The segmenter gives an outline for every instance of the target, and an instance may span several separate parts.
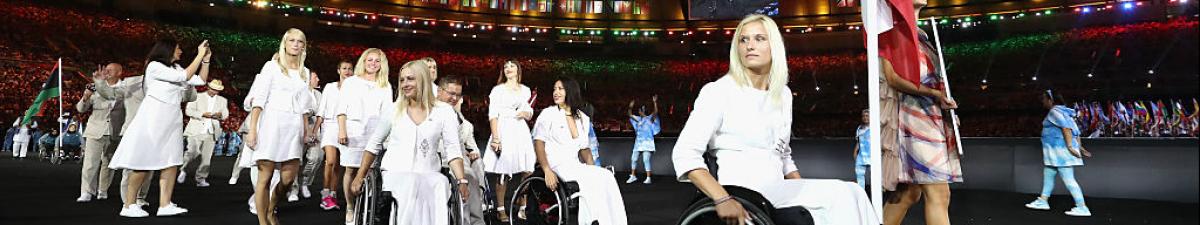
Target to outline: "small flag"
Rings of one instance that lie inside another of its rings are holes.
[[[33,116],[41,113],[43,103],[52,98],[60,97],[60,80],[62,72],[61,69],[61,61],[59,61],[51,71],[50,75],[41,87],[39,93],[34,100],[29,108],[26,110],[23,118],[21,124],[29,124]]]

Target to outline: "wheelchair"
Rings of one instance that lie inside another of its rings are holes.
[[[741,204],[749,216],[745,224],[760,225],[774,225],[771,213],[776,210],[771,203],[755,191],[737,186],[725,185],[724,188],[729,194],[733,196],[733,200]],[[676,224],[683,225],[695,225],[724,224],[723,220],[718,217],[716,213],[716,206],[714,201],[700,192],[698,197],[694,198],[681,216]]]
[[[356,199],[357,203],[354,208],[354,223],[358,225],[388,225],[388,213],[395,204],[390,193],[382,191],[382,182],[381,171],[379,168],[379,160],[376,160],[363,178],[362,193]]]
[[[745,222],[749,225],[773,225],[778,224],[776,216],[781,216],[772,203],[758,192],[743,187],[732,185],[723,185],[723,187],[730,196],[742,206],[749,216]],[[724,224],[726,223],[717,216],[715,202],[697,189],[696,193],[697,197],[692,200],[676,222],[679,225],[715,225]],[[790,216],[800,216],[800,220],[807,220],[808,224],[812,224],[812,218],[808,211],[800,207],[785,209]],[[710,169],[715,178],[718,167],[715,162],[715,156],[709,154],[705,154],[706,163]]]
[[[534,172],[509,191],[511,198],[508,202],[508,212],[509,225],[578,225],[576,217],[578,213],[580,196],[578,182],[565,182],[560,178],[556,190],[551,190],[546,186],[545,175],[541,170],[536,168]],[[524,217],[519,216],[519,212],[522,207],[518,201],[524,198]]]
[[[395,216],[390,215],[391,209],[398,206],[390,192],[382,190],[382,174],[378,159],[368,171],[364,178],[363,185],[363,192],[356,198],[358,202],[355,206],[355,224],[362,225],[386,225],[394,222]],[[457,188],[456,181],[458,180],[448,168],[442,168],[441,173],[446,176],[449,182],[448,187],[451,187],[450,192],[450,198],[447,203],[448,209],[449,225],[461,225],[468,224],[468,212],[466,208],[465,201],[462,197]]]

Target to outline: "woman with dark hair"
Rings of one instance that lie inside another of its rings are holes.
[[[321,193],[322,197],[321,202],[319,206],[326,211],[339,208],[337,200],[337,192],[342,183],[342,173],[344,168],[340,166],[339,161],[340,151],[343,151],[346,147],[338,142],[338,137],[339,127],[337,119],[336,109],[339,104],[340,94],[343,85],[346,79],[354,75],[354,64],[348,60],[344,60],[338,63],[337,72],[339,79],[334,82],[327,83],[323,89],[318,106],[317,113],[321,118],[317,119],[321,122],[321,128],[319,129],[321,133],[320,140],[325,156]]]
[[[1073,198],[1076,205],[1069,211],[1065,212],[1066,215],[1086,217],[1092,215],[1085,203],[1083,194],[1074,177],[1073,167],[1083,166],[1082,158],[1092,156],[1089,152],[1081,146],[1079,137],[1080,133],[1079,127],[1075,121],[1077,114],[1075,110],[1065,106],[1064,98],[1048,88],[1040,98],[1042,105],[1050,111],[1042,123],[1043,127],[1041,137],[1044,165],[1043,172],[1044,176],[1042,192],[1038,198],[1032,202],[1024,205],[1028,208],[1038,210],[1050,210],[1048,199],[1054,188],[1056,176],[1061,175],[1063,182]]]
[[[578,84],[572,78],[562,77],[555,82],[552,95],[555,105],[544,109],[537,118],[533,131],[535,152],[540,168],[545,175],[546,183],[550,190],[556,190],[559,177],[566,181],[578,182],[581,194],[578,224],[593,224],[593,221],[606,225],[622,225],[627,224],[625,209],[620,191],[611,171],[593,165],[588,134],[591,125],[590,117],[582,112],[585,104],[581,96]]]
[[[526,122],[532,118],[533,110],[531,105],[532,93],[528,87],[520,83],[523,75],[518,63],[510,60],[504,63],[496,86],[490,91],[489,98],[488,115],[491,131],[491,136],[484,155],[484,163],[486,172],[510,177],[515,174],[527,174],[533,171],[536,158],[533,152],[530,130]],[[499,217],[501,221],[508,221],[507,214],[503,206],[506,205],[505,192],[501,191],[497,193]],[[496,184],[495,190],[506,190],[506,179],[502,178]]]
[[[189,82],[198,76],[200,81],[207,80],[211,55],[207,40],[203,41],[198,47],[198,53],[185,69],[174,62],[179,61],[183,51],[174,39],[165,38],[159,40],[149,53],[144,83],[146,97],[137,109],[138,119],[131,121],[112,158],[109,167],[113,169],[125,169],[132,170],[126,191],[124,206],[119,215],[126,217],[146,217],[150,215],[134,202],[139,188],[150,171],[161,170],[160,183],[160,206],[156,213],[157,216],[172,216],[188,212],[186,208],[179,207],[171,201],[178,167],[183,164],[183,129],[181,104],[186,92],[190,92]]]

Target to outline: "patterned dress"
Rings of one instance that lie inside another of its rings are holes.
[[[899,183],[926,184],[932,184],[962,182],[962,174],[959,156],[956,151],[953,134],[943,117],[941,107],[937,100],[931,97],[914,95],[897,92],[897,105],[898,123],[897,144],[900,163],[900,169],[897,178]],[[937,69],[937,57],[928,41],[928,37],[924,32],[920,32],[921,46],[920,85],[926,88],[943,90],[942,75]]]

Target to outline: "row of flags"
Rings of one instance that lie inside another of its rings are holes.
[[[1071,107],[1079,113],[1077,119],[1081,128],[1081,132],[1088,133],[1093,137],[1110,136],[1195,136],[1200,108],[1200,103],[1194,97],[1190,103],[1180,99],[1168,100],[1142,100],[1094,102],[1081,102],[1073,103]]]

